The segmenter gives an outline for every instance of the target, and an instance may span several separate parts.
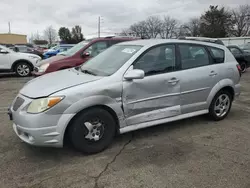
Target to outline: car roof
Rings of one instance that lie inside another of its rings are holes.
[[[204,45],[224,49],[225,47],[224,45],[208,42],[199,41],[193,40],[189,40],[171,39],[144,39],[142,40],[136,40],[128,41],[116,44],[117,45],[137,45],[142,46],[149,47],[162,44],[169,43],[180,43],[197,44]]]

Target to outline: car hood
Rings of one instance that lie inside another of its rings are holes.
[[[33,79],[24,85],[24,86],[20,91],[21,94],[26,96],[30,98],[34,98],[45,97],[50,95],[58,91],[59,91],[78,85],[90,82],[100,79],[104,77],[95,76],[87,74],[82,73],[73,68],[74,69],[69,69],[55,72],[44,75],[37,78]]]
[[[58,56],[54,56],[44,60],[40,61],[37,65],[38,66],[40,66],[47,63],[51,63],[59,60],[67,58],[65,57],[67,56],[59,55]]]
[[[23,57],[28,57],[32,56],[35,57],[40,58],[38,55],[30,53],[26,53],[18,52],[16,54]]]

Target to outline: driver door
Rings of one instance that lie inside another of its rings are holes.
[[[145,52],[129,69],[140,69],[145,72],[145,76],[143,79],[125,80],[123,82],[123,91],[122,98],[123,102],[124,112],[126,119],[127,125],[132,125],[144,122],[147,122],[159,119],[180,115],[180,83],[176,64],[177,64],[175,52],[175,45],[163,45],[154,47]]]
[[[0,69],[11,69],[10,56],[10,54],[8,53],[3,53],[2,50],[4,50],[5,52],[5,50],[0,48]]]

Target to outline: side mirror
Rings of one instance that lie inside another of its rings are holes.
[[[5,54],[9,53],[9,52],[3,49],[2,50],[1,48],[0,53]]]
[[[83,57],[87,57],[90,56],[90,52],[83,52],[81,56]]]
[[[145,75],[144,71],[139,69],[132,69],[134,70],[129,70],[129,71],[125,73],[124,78],[127,80],[139,79],[143,79]]]

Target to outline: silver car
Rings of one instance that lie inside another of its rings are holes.
[[[175,39],[177,40],[143,40],[133,41],[116,44],[94,58],[85,63],[81,67],[59,71],[31,80],[22,88],[12,104],[9,111],[10,118],[13,119],[13,128],[18,137],[28,144],[40,146],[62,147],[66,137],[77,150],[87,153],[94,153],[102,151],[110,145],[115,135],[143,128],[204,114],[208,114],[214,120],[222,120],[228,115],[233,99],[240,94],[240,67],[232,54],[225,46],[211,43]]]

